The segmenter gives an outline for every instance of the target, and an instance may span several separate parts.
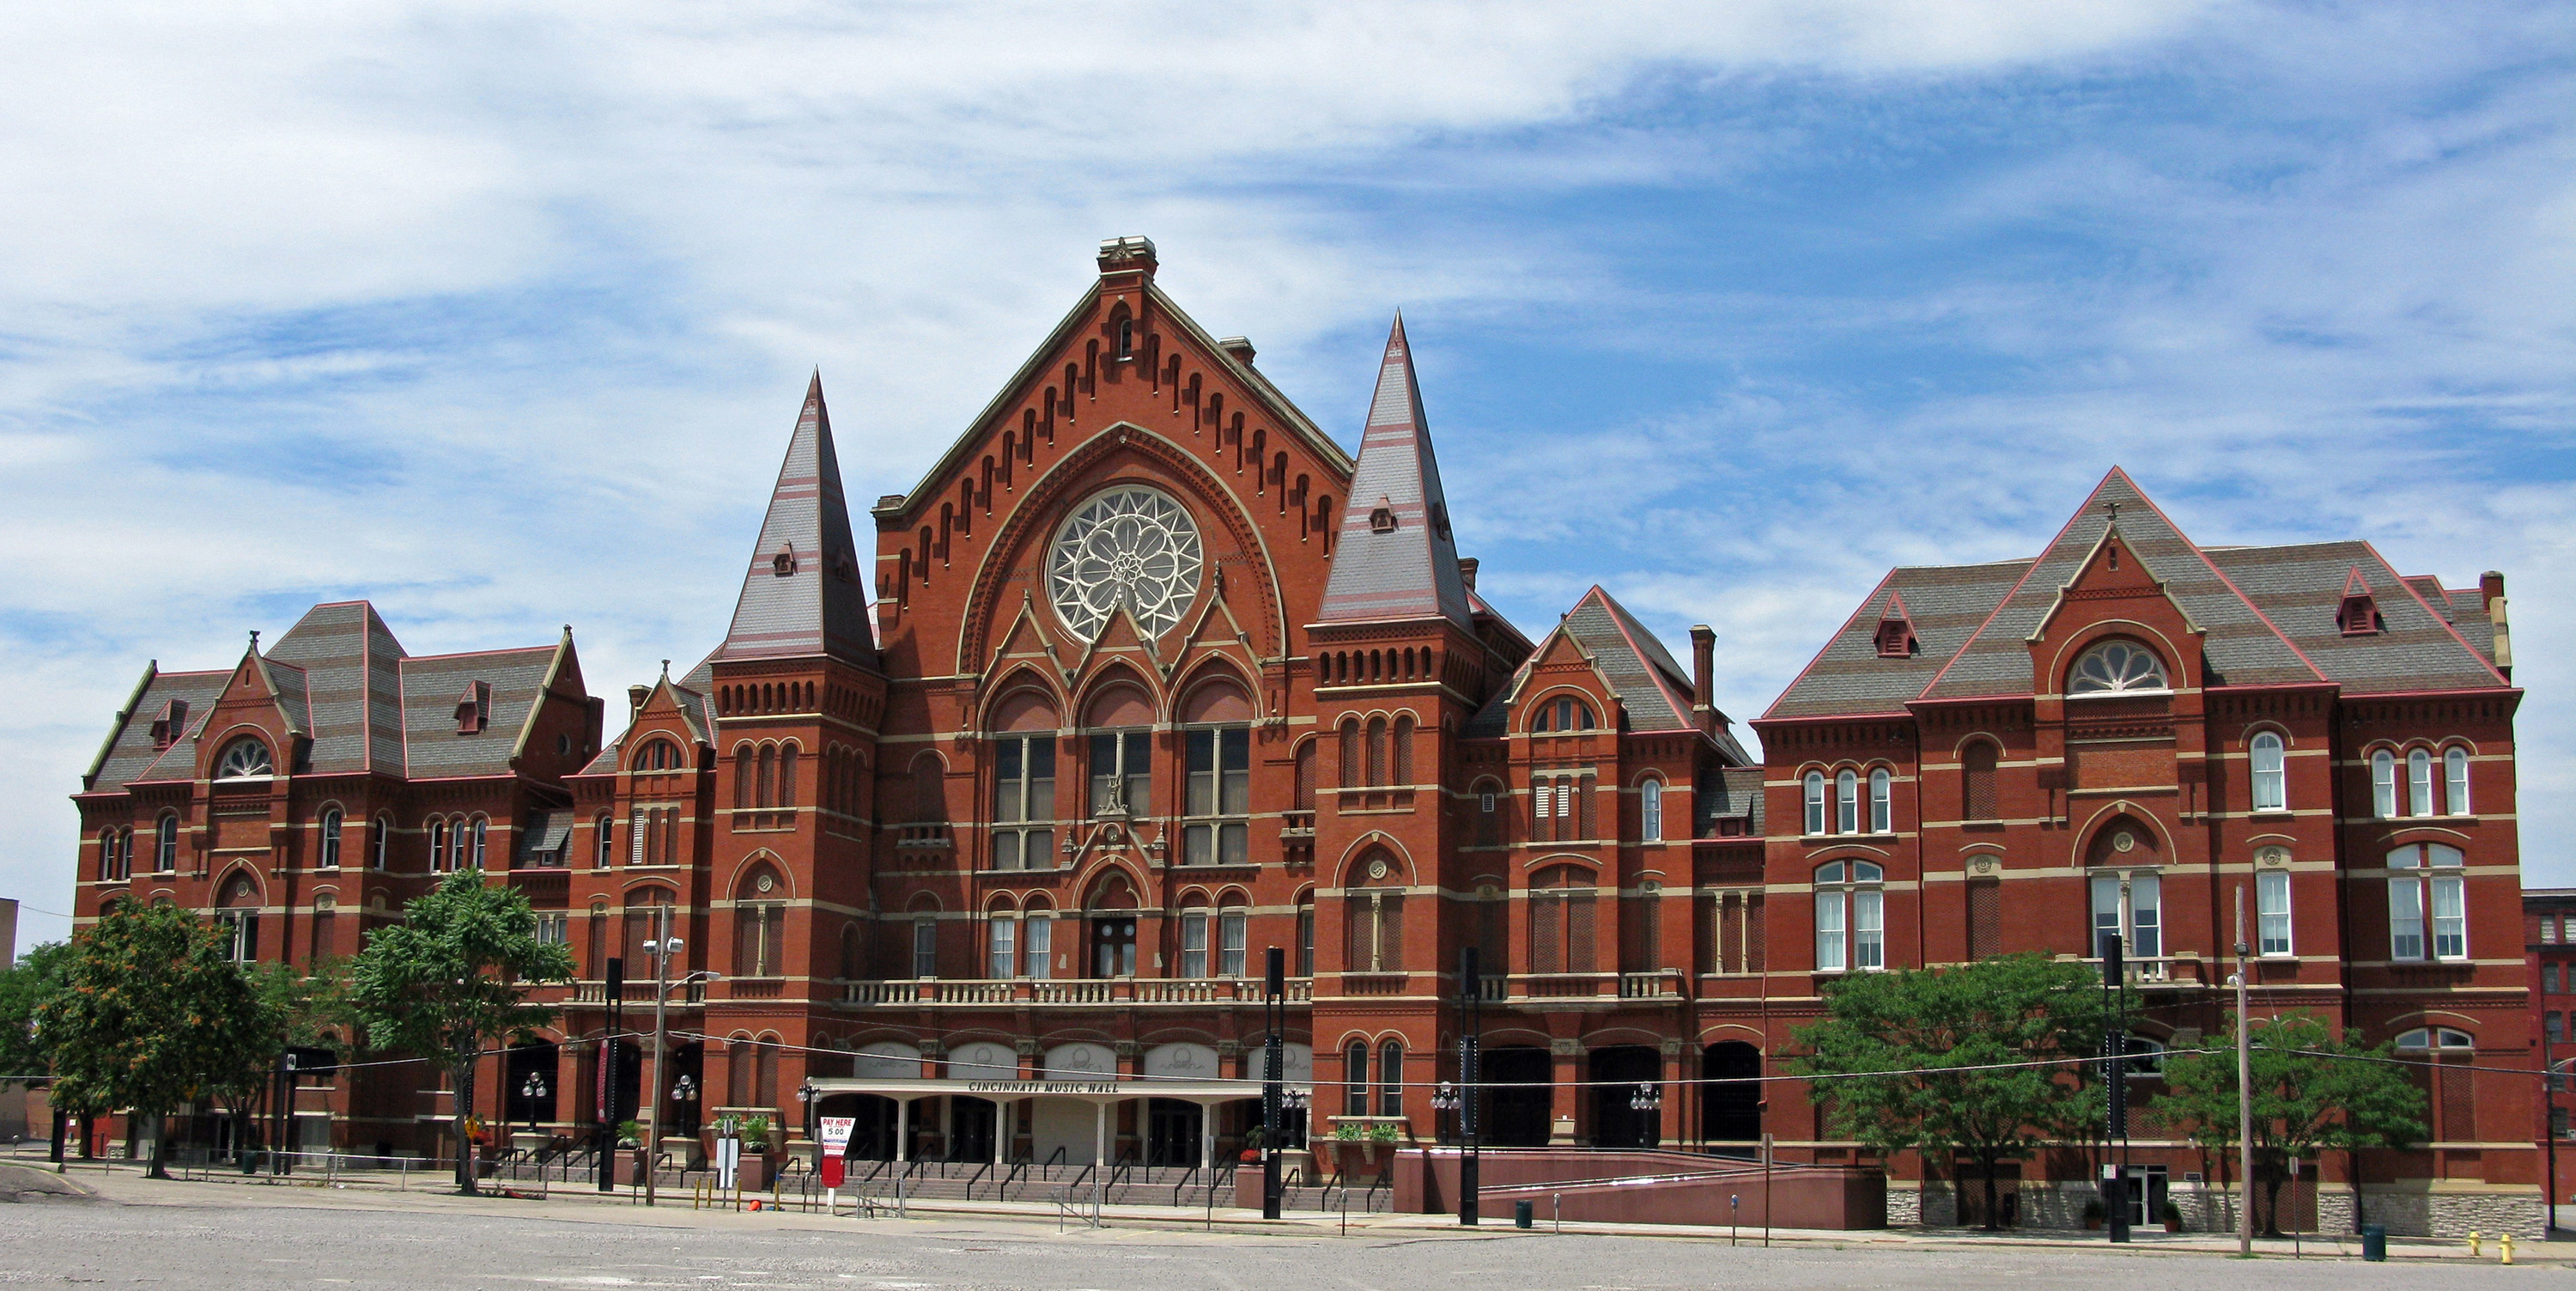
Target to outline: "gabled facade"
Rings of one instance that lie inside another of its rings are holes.
[[[1834,975],[2030,952],[2099,961],[2106,934],[2118,933],[2148,1007],[2135,1034],[2161,1046],[2226,1032],[2238,901],[2243,900],[2257,1015],[2300,1009],[2427,1063],[2434,1140],[2421,1148],[2328,1154],[2322,1200],[2326,1225],[2350,1231],[2356,1187],[2366,1216],[2402,1232],[2538,1227],[2537,1164],[2525,1147],[2534,1082],[2480,1068],[2537,1066],[2524,1013],[2510,669],[2501,575],[2459,591],[2397,573],[2364,542],[2203,549],[2184,535],[2117,469],[2035,561],[1894,570],[1762,719],[1769,813],[1771,1051],[1817,1012],[1817,990]],[[2207,1200],[2185,1180],[2221,1171],[2156,1115],[2152,1079],[2142,1079],[2126,1138],[2134,1160],[2170,1178],[2179,1206]],[[2069,1151],[2029,1166],[2021,1188],[2024,1222],[2090,1196],[2091,1158]],[[1773,1094],[1775,1130],[1831,1161],[1855,1150],[1826,1139],[1804,1099]],[[1948,1180],[1947,1163],[1899,1162],[1898,1175]],[[1928,1212],[1950,1204],[1938,1185],[1921,1194]],[[1913,648],[1890,649],[1898,618]]]

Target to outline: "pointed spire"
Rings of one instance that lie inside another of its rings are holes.
[[[842,489],[842,479],[817,368],[812,377],[780,471],[727,636],[716,658],[737,659],[832,655],[863,663],[874,663],[873,638],[867,622],[867,598]]]
[[[1332,571],[1319,613],[1320,621],[1362,621],[1446,616],[1472,632],[1473,621],[1401,314],[1391,328],[1332,559]]]

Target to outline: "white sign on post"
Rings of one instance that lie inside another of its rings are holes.
[[[732,1117],[725,1117],[720,1122],[717,1143],[718,1188],[730,1192],[737,1187],[737,1174],[740,1150],[739,1125]]]
[[[827,1117],[818,1117],[823,1146],[836,1155],[846,1148],[852,1136],[855,1123],[855,1117]]]

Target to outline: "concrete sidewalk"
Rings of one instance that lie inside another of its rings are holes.
[[[1090,1234],[1083,1217],[1048,1202],[914,1201],[905,1206],[908,1222],[883,1203],[876,1219],[857,1218],[846,1196],[834,1216],[789,1205],[770,1209],[765,1196],[746,1195],[738,1211],[729,1198],[712,1208],[693,1208],[690,1193],[662,1193],[659,1206],[644,1207],[638,1192],[599,1193],[589,1187],[558,1188],[543,1200],[532,1195],[460,1196],[442,1181],[402,1192],[362,1175],[331,1187],[316,1179],[215,1174],[202,1179],[149,1180],[129,1163],[70,1163],[67,1173],[111,1203],[127,1205],[282,1206],[536,1217],[568,1221],[679,1227],[813,1229],[974,1221],[1014,1228]],[[1491,1220],[1470,1229],[1448,1215],[1296,1213],[1268,1221],[1252,1210],[1220,1206],[1213,1210],[1110,1204],[1099,1212],[1104,1227],[1127,1232],[1208,1232],[1249,1236],[1404,1238],[1408,1240],[1538,1238],[1558,1232],[1749,1246],[1765,1241],[1760,1228],[1568,1222],[1559,1227],[1542,1216],[1532,1231]],[[2114,1250],[2137,1256],[2234,1256],[2238,1247],[2233,1235],[2140,1232],[2127,1248],[2112,1248],[2102,1233],[1897,1229],[1840,1231],[1778,1229],[1768,1236],[1774,1246],[1841,1249]],[[2491,1239],[2474,1258],[2462,1240],[2391,1237],[2391,1262],[2496,1263],[2499,1249]],[[2359,1259],[2357,1236],[2257,1240],[2260,1258]],[[2576,1236],[2517,1244],[2516,1264],[2576,1266]]]

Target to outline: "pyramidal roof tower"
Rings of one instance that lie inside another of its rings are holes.
[[[843,494],[841,475],[817,370],[811,381],[777,481],[726,638],[714,656],[718,661],[829,655],[873,666],[875,654],[861,569]]]
[[[1331,572],[1319,614],[1320,622],[1347,622],[1448,617],[1472,633],[1473,619],[1451,531],[1450,520],[1400,312],[1389,336],[1334,551]]]

